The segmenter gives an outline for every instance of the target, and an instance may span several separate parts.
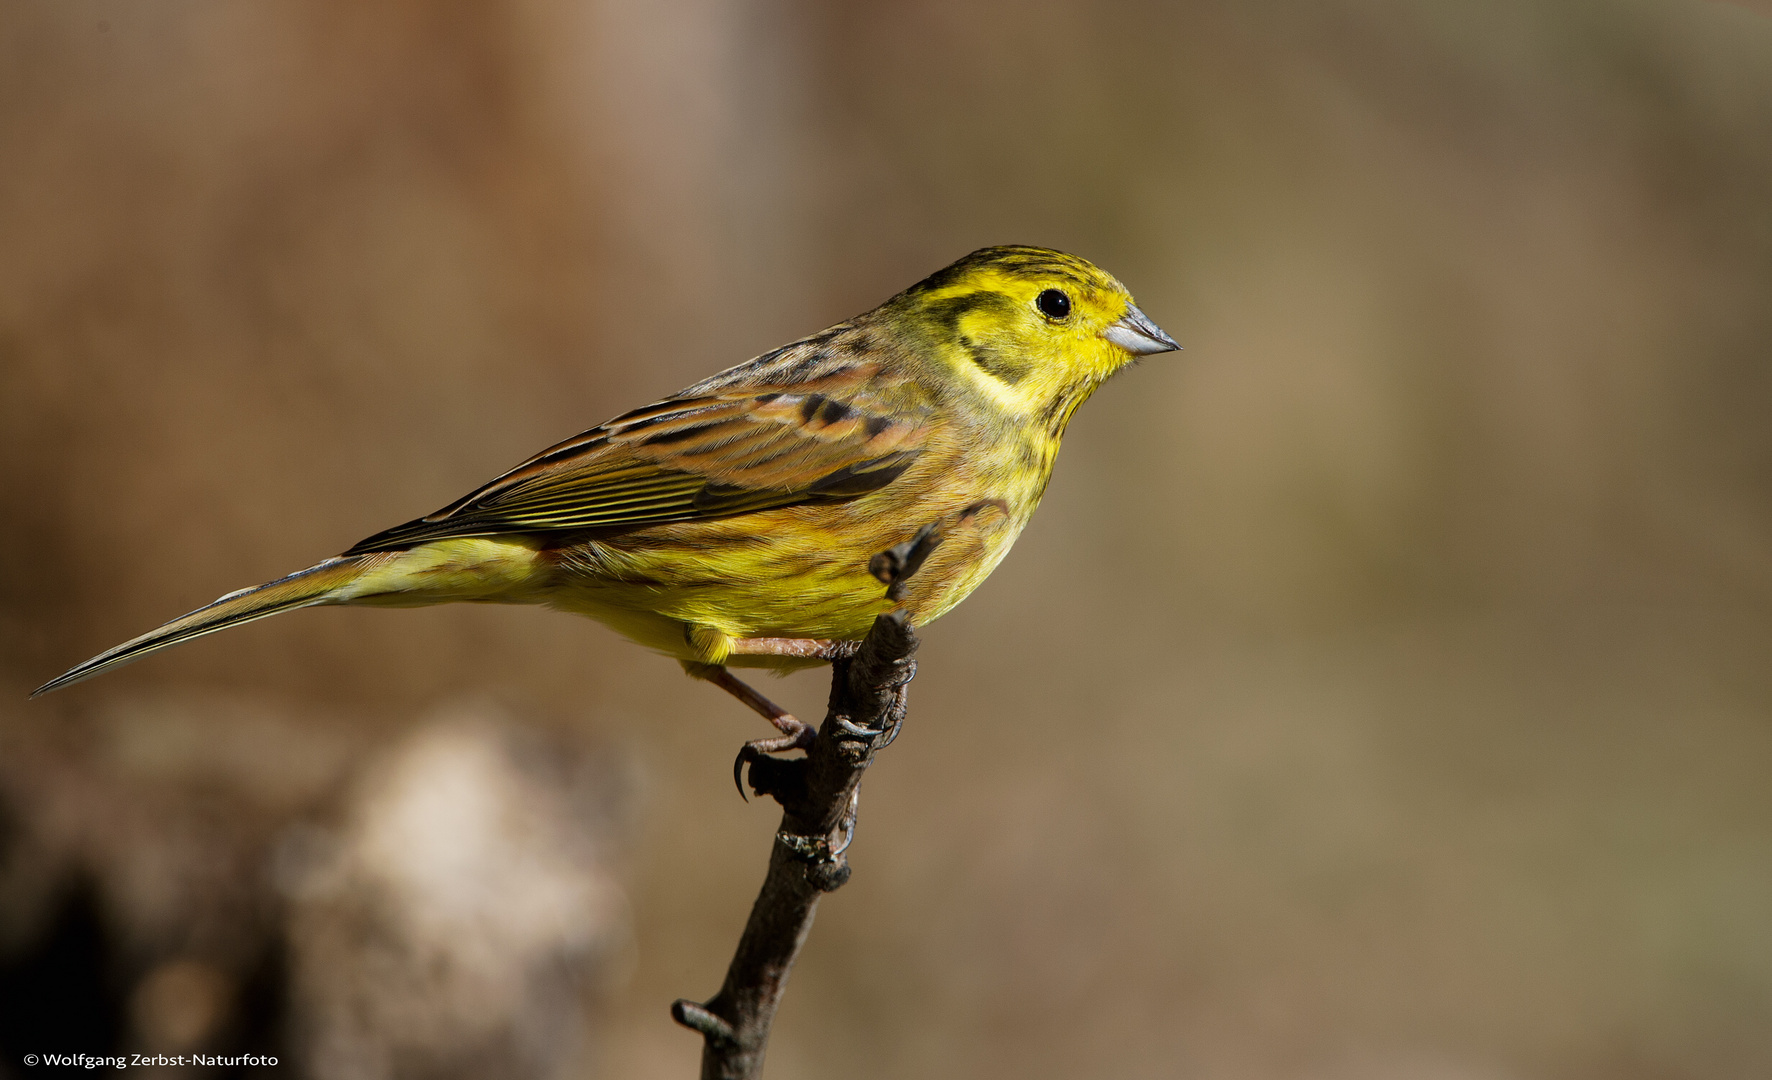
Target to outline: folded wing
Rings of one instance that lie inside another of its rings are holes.
[[[929,432],[927,407],[911,394],[886,392],[859,370],[792,389],[672,398],[622,416],[545,451],[442,510],[372,536],[349,549],[347,555],[394,549],[439,539],[481,535],[626,528],[721,517],[804,503],[850,499],[884,487],[905,471],[925,447]]]

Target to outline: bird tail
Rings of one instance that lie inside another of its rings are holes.
[[[343,601],[356,592],[352,586],[370,565],[381,560],[376,555],[333,558],[271,582],[230,593],[205,606],[102,653],[62,674],[34,691],[32,697],[75,684],[163,649],[207,634],[297,608]]]

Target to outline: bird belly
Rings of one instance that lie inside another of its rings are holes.
[[[875,514],[853,503],[840,507],[796,507],[712,522],[691,522],[653,528],[603,540],[586,541],[544,553],[557,569],[545,602],[557,608],[593,617],[642,645],[683,660],[791,670],[809,665],[806,659],[727,654],[730,639],[759,637],[856,640],[864,636],[877,616],[902,605],[916,624],[926,624],[952,608],[985,578],[1007,552],[1023,522],[997,511],[967,514],[963,511]],[[907,584],[902,601],[887,600],[886,586],[866,569],[873,555],[911,538],[923,522],[945,519],[944,539]]]
[[[828,549],[807,551],[801,543],[747,540],[741,543],[716,545],[690,560],[670,556],[650,545],[622,543],[619,551],[578,551],[561,561],[562,571],[547,601],[551,606],[593,617],[644,646],[684,660],[733,663],[739,666],[800,667],[807,663],[786,658],[710,655],[709,632],[716,638],[778,637],[849,640],[863,637],[876,616],[896,606],[885,598],[885,586],[854,561]]]

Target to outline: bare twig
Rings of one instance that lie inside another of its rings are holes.
[[[816,742],[803,759],[753,759],[748,779],[756,794],[773,796],[785,809],[772,849],[767,874],[720,991],[704,1005],[682,999],[671,1007],[674,1019],[703,1035],[702,1080],[745,1080],[759,1076],[772,1021],[793,964],[810,928],[820,895],[843,886],[851,873],[844,854],[854,830],[859,782],[877,750],[891,742],[905,716],[905,687],[915,673],[916,637],[902,612],[879,616],[864,641],[834,662],[830,703]],[[891,584],[912,572],[933,544],[921,533],[917,544],[874,572]]]

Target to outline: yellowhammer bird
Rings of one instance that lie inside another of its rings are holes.
[[[229,595],[80,664],[35,692],[59,689],[183,641],[294,608],[338,604],[412,606],[457,601],[542,604],[594,617],[646,647],[679,658],[691,674],[717,683],[778,725],[786,737],[753,744],[766,751],[804,744],[810,730],[731,675],[727,666],[791,669],[828,660],[833,642],[859,640],[879,615],[901,605],[914,625],[930,622],[959,603],[995,568],[1029,520],[1045,489],[1070,415],[1103,381],[1139,357],[1179,348],[1139,310],[1120,282],[1081,258],[1038,247],[1004,246],[976,251],[854,319],[780,348],[556,445],[437,512],[384,531],[306,570]],[[922,537],[920,570],[887,594],[868,566],[873,555],[913,537]]]

